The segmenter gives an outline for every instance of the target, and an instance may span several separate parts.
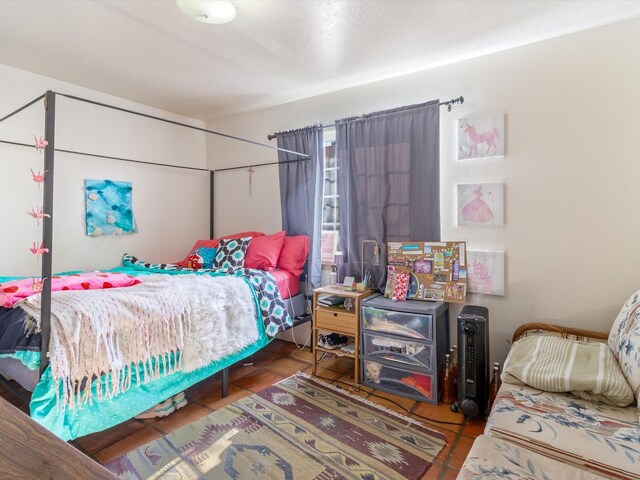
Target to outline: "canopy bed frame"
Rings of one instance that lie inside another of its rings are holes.
[[[196,126],[79,97],[50,90],[0,119],[1,123],[44,99],[45,119],[45,138],[48,143],[44,150],[44,169],[47,173],[43,183],[43,199],[42,248],[46,249],[42,256],[41,278],[44,279],[41,297],[41,330],[40,363],[37,379],[41,378],[49,363],[48,354],[51,329],[51,287],[53,251],[53,222],[54,218],[53,201],[55,156],[56,152],[141,164],[205,172],[210,176],[209,189],[210,205],[209,228],[210,238],[214,239],[214,189],[216,172],[247,169],[249,165],[217,169],[212,169],[153,162],[141,160],[103,155],[91,152],[85,152],[56,148],[55,143],[56,111],[56,97],[61,97],[166,123],[189,129],[291,154],[300,157],[283,163],[292,163],[310,160],[309,155]],[[0,383],[9,389],[23,402],[28,406],[29,400],[0,374]],[[222,369],[222,397],[228,396],[228,367]],[[294,321],[293,327],[310,321],[311,315],[300,315]],[[4,144],[33,148],[33,144],[28,144],[4,140],[0,140]],[[250,165],[254,167],[276,165],[284,162],[269,162]]]

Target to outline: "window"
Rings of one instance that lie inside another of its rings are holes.
[[[336,255],[341,255],[341,243],[339,239],[340,222],[338,184],[338,162],[336,157],[335,138],[335,127],[324,129],[323,188],[322,231],[321,250],[322,263],[334,264]]]

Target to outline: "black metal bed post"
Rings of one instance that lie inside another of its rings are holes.
[[[214,207],[215,185],[215,170],[210,170],[210,220],[209,218],[210,234],[209,232],[210,239],[214,239],[215,231],[215,224]],[[229,380],[229,367],[225,367],[221,372],[222,375],[221,380],[221,398],[225,398],[228,396]]]
[[[43,247],[49,250],[42,256],[42,278],[44,282],[41,298],[41,309],[40,322],[41,336],[39,377],[41,378],[49,363],[48,353],[49,349],[51,305],[51,286],[53,243],[53,197],[54,175],[55,135],[55,92],[47,91],[45,95],[45,138],[48,142],[44,155],[44,161],[45,179],[43,189],[43,212],[49,216],[43,218]]]
[[[214,232],[215,228],[214,223],[215,218],[214,215],[214,204],[215,182],[215,170],[210,170],[210,213],[209,224],[210,234],[209,232],[210,239],[214,239]]]

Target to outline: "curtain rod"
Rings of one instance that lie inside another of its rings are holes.
[[[56,148],[54,152],[66,153],[76,155],[93,157],[127,162],[132,163],[165,167],[213,173],[226,171],[246,169],[252,167],[260,167],[279,164],[304,162],[309,160],[309,158],[297,159],[280,162],[267,162],[234,167],[229,167],[218,169],[212,169],[154,162],[99,154]],[[35,148],[33,144],[28,144],[4,140],[0,140],[0,143],[31,148]]]
[[[444,102],[439,102],[439,106],[447,105],[447,110],[450,112],[453,104],[457,103],[464,104],[464,98],[465,97],[461,96]],[[303,130],[301,129],[296,129],[285,132],[278,132],[271,134],[267,135],[267,139],[270,140],[277,138],[277,136],[282,134],[287,133],[293,132],[297,130]],[[328,128],[335,127],[335,123],[328,125],[322,126],[322,128]]]
[[[257,164],[249,165],[234,167],[229,167],[215,170],[215,172],[219,172],[236,170],[256,167],[260,167],[272,165],[277,165],[291,163],[295,163],[307,161],[310,159],[306,158],[304,159],[297,159],[279,162],[279,161],[268,162]]]
[[[54,92],[56,94],[70,99],[120,111],[131,114],[164,122],[167,123],[195,130],[251,144],[262,147],[293,154],[303,157],[309,158],[308,155],[298,152],[281,148],[236,136],[183,123],[172,120],[119,107],[91,100],[76,96]]]

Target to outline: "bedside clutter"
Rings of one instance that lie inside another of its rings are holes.
[[[502,378],[503,382],[488,419],[484,434],[476,439],[459,475],[459,479],[477,478],[495,472],[512,472],[511,476],[503,475],[498,478],[590,478],[640,479],[640,428],[637,398],[640,391],[640,290],[629,298],[618,315],[609,334],[542,324],[526,324],[514,333],[514,343],[505,363]]]
[[[449,352],[448,343],[449,334],[448,307],[446,303],[417,301],[396,302],[377,294],[362,300],[360,312],[362,383],[370,387],[420,401],[437,404],[439,396],[438,379],[444,366],[444,355]]]

